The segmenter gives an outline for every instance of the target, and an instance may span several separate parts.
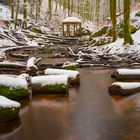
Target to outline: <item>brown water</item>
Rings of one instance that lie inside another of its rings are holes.
[[[112,72],[112,70],[103,70],[85,69],[81,69],[81,87],[77,88],[70,89],[69,95],[41,95],[33,96],[30,103],[26,102],[21,110],[20,115],[21,120],[17,123],[9,123],[3,126],[8,131],[1,131],[0,136],[0,140],[139,140],[140,138],[140,94],[136,94],[128,97],[123,98],[117,97],[110,97],[107,91],[108,87],[111,83],[110,75]]]

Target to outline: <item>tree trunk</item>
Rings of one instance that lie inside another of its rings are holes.
[[[133,44],[133,40],[131,36],[130,27],[130,4],[131,4],[130,0],[123,0],[124,4],[124,42],[125,46],[127,44]]]
[[[18,19],[19,7],[19,0],[18,0],[16,5],[16,9],[15,22],[15,30],[17,25]]]
[[[24,0],[23,11],[23,22],[22,29],[27,29],[27,0]]]
[[[112,33],[113,41],[116,41],[117,36],[116,35],[116,0],[110,0],[110,15],[112,23]]]
[[[14,22],[14,0],[10,0],[11,13],[11,18]]]

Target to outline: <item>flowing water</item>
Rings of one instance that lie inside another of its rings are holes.
[[[108,87],[112,82],[110,76],[113,70],[103,69],[91,69],[88,68],[84,69],[80,69],[81,75],[81,84],[79,88],[71,88],[68,95],[34,95],[29,103],[28,100],[24,103],[20,113],[20,120],[12,123],[8,123],[3,126],[4,129],[0,128],[0,140],[63,140],[139,140],[140,138],[139,131],[140,133],[140,94],[137,94],[130,96],[122,98],[123,97],[111,97],[108,93]]]

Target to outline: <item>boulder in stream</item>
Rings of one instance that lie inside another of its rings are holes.
[[[48,75],[44,76],[36,76],[32,77],[31,82],[32,86],[32,90],[33,94],[36,93],[67,93],[68,91],[68,77],[65,75]]]
[[[20,103],[13,101],[3,96],[0,96],[0,122],[5,122],[14,120],[19,118],[20,104]]]
[[[28,87],[28,82],[25,77],[21,76],[5,75],[0,75],[0,95],[4,96],[11,99],[18,99],[29,98],[30,94],[30,91]]]

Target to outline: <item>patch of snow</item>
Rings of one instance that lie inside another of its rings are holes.
[[[70,22],[81,23],[83,21],[77,17],[68,17],[64,19],[63,22],[63,23]]]
[[[132,37],[134,41],[134,45],[128,45],[124,46],[123,43],[124,43],[124,39],[119,38],[114,42],[107,45],[99,46],[101,47],[97,46],[96,46],[92,48],[94,53],[104,55],[102,54],[106,54],[106,53],[111,55],[120,54],[124,54],[129,53],[127,54],[132,54],[137,53],[135,54],[140,54],[140,41],[139,37],[140,35],[140,31],[139,29],[136,33],[132,34]]]
[[[30,41],[28,41],[27,44],[32,47],[33,45],[33,47],[37,47],[38,45],[38,43],[34,40]]]
[[[65,67],[74,66],[78,66],[79,64],[80,63],[72,62],[65,62],[62,67],[64,68]]]
[[[69,77],[67,78],[71,78],[76,79],[76,77],[80,74],[79,71],[69,70],[55,69],[49,68],[45,70],[45,74],[48,75],[65,75]]]
[[[5,108],[20,108],[20,103],[19,103],[15,101],[13,101],[3,96],[0,96],[0,107]]]
[[[115,71],[119,73],[119,74],[126,75],[135,75],[136,73],[136,75],[140,74],[140,69],[119,69]]]
[[[33,68],[38,69],[36,65],[35,64],[37,59],[35,57],[31,57],[27,62],[27,67],[28,71],[31,67],[35,67]]]
[[[16,46],[16,44],[10,40],[8,39],[0,39],[0,47],[10,46],[8,47],[12,46]]]
[[[95,25],[93,22],[89,21],[86,21],[82,23],[82,27],[85,29],[89,30],[90,32],[94,32],[96,30]]]
[[[138,82],[116,82],[111,85],[119,86],[123,89],[131,89],[140,88],[140,83]]]
[[[0,65],[12,65],[10,66],[14,65],[19,66],[23,66],[24,68],[25,65],[18,63],[11,62],[7,61],[2,61],[4,62],[0,62]]]
[[[31,82],[33,85],[38,85],[38,84],[42,86],[50,85],[63,84],[67,85],[68,81],[68,77],[64,75],[49,75],[45,76],[38,76],[32,77]]]
[[[28,88],[28,84],[26,80],[22,78],[16,76],[8,75],[0,75],[0,86],[6,86],[12,88],[10,89],[17,88],[23,88],[27,89]]]

